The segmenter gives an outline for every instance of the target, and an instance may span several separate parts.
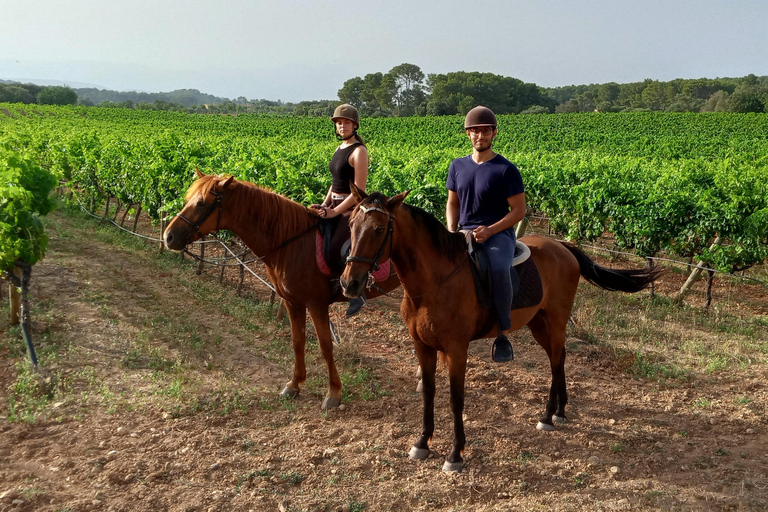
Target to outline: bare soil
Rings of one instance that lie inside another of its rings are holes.
[[[92,224],[58,213],[51,215],[48,257],[33,268],[33,332],[44,368],[53,378],[50,398],[20,386],[24,357],[17,331],[0,322],[0,511],[167,511],[552,510],[765,510],[768,506],[768,472],[766,414],[766,364],[753,364],[712,373],[695,371],[683,378],[643,379],[632,372],[632,351],[612,350],[584,325],[569,332],[567,372],[569,391],[568,422],[549,433],[534,429],[546,401],[550,377],[547,357],[526,331],[515,333],[516,360],[502,365],[491,362],[489,339],[472,343],[466,385],[466,468],[459,474],[444,474],[440,468],[453,440],[446,371],[439,372],[433,457],[421,463],[406,457],[421,428],[421,398],[417,391],[411,343],[399,317],[398,297],[376,299],[355,319],[343,319],[344,305],[333,305],[332,316],[343,337],[335,352],[348,390],[343,407],[325,414],[319,410],[328,378],[315,341],[307,349],[310,380],[296,401],[282,401],[277,396],[293,370],[288,326],[268,316],[237,314],[238,303],[268,311],[269,289],[250,280],[245,299],[234,298],[237,276],[233,269],[219,286],[217,269],[195,277],[193,265],[176,263],[178,256],[159,256],[156,245],[137,248],[111,244]],[[765,315],[767,299],[758,286],[744,304],[745,315]],[[29,394],[42,400],[33,419],[20,417],[20,401]],[[660,295],[678,289],[685,276],[669,274],[656,290]],[[584,283],[581,294],[594,288]]]

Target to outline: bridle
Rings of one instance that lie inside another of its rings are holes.
[[[377,201],[374,206],[366,207],[361,204],[358,208],[365,214],[374,211],[382,213],[388,216],[389,220],[386,234],[377,253],[373,258],[369,258],[351,255],[346,258],[346,263],[358,262],[363,263],[369,263],[370,267],[368,273],[368,281],[367,288],[373,284],[373,274],[379,269],[380,261],[382,256],[388,239],[390,243],[390,256],[392,251],[393,237],[392,238],[394,217],[380,205]]]
[[[202,241],[205,239],[205,235],[203,235],[199,228],[210,216],[214,210],[218,209],[216,228],[209,234],[215,236],[219,230],[222,211],[222,202],[223,194],[212,189],[209,192],[216,197],[215,201],[211,204],[203,215],[194,223],[185,217],[180,212],[175,215],[189,224]],[[318,227],[317,222],[300,233],[287,239],[278,246],[270,251],[271,252],[278,250],[312,230]],[[263,259],[263,256],[256,255],[256,258]],[[188,254],[192,255],[192,253],[185,250]]]
[[[211,234],[216,234],[219,230],[222,208],[222,194],[211,189],[210,193],[216,197],[215,201],[210,205],[205,213],[194,223],[185,217],[180,212],[175,215],[187,223],[188,223],[200,238],[202,240],[204,240],[204,236],[201,232],[199,228],[210,216],[214,210],[218,208],[218,213],[215,230]]]

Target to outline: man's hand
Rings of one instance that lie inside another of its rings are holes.
[[[473,235],[475,239],[478,243],[483,243],[494,234],[491,229],[485,226],[479,226],[473,230]]]

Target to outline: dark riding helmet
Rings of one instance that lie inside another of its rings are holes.
[[[476,106],[468,112],[465,118],[464,128],[467,129],[474,127],[482,127],[489,126],[495,128],[497,127],[497,120],[493,111],[487,107],[481,106]]]
[[[347,119],[353,122],[357,128],[359,125],[359,116],[358,112],[356,108],[350,104],[345,103],[340,105],[336,107],[332,116],[331,115],[331,120],[335,122],[338,119]]]

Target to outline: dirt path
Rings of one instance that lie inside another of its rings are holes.
[[[248,299],[236,299],[232,285],[218,286],[218,275],[195,276],[192,266],[105,231],[95,231],[92,222],[56,214],[51,218],[49,256],[33,269],[34,334],[43,365],[58,378],[54,396],[46,401],[16,369],[24,354],[13,331],[0,323],[0,511],[169,511],[554,510],[765,510],[768,505],[766,366],[659,381],[632,377],[625,361],[599,343],[571,336],[568,347],[569,422],[552,433],[534,430],[549,388],[548,359],[527,333],[516,333],[516,361],[501,366],[490,361],[489,340],[472,343],[467,379],[465,471],[455,476],[439,471],[452,438],[446,372],[439,372],[434,457],[424,462],[409,461],[406,454],[421,428],[421,397],[415,391],[414,363],[410,342],[400,322],[397,299],[379,299],[353,320],[342,320],[340,305],[332,312],[344,338],[336,350],[347,395],[343,409],[324,414],[319,410],[327,379],[315,342],[308,343],[309,382],[296,401],[282,401],[277,396],[293,367],[287,326],[271,319],[267,289],[256,289]],[[38,411],[33,423],[23,422],[25,411]]]

